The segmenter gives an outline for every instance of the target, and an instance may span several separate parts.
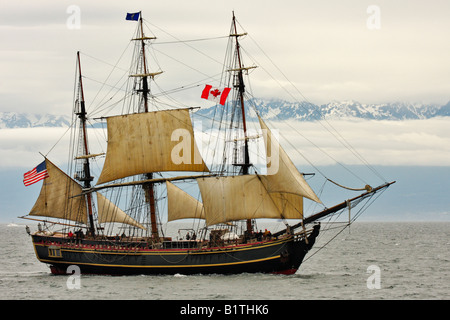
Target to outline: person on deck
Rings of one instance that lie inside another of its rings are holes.
[[[262,241],[263,234],[261,230],[257,233],[257,241]]]

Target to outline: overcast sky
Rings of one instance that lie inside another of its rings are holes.
[[[242,39],[243,46],[253,60],[247,60],[248,66],[259,61],[262,65],[252,73],[252,87],[254,96],[288,98],[271,77],[278,79],[282,85],[289,85],[284,75],[298,88],[294,98],[319,104],[337,100],[356,100],[362,103],[378,103],[398,101],[444,104],[450,100],[450,18],[450,0],[414,1],[368,1],[358,0],[336,1],[265,0],[227,1],[180,0],[126,1],[26,1],[20,0],[12,1],[0,0],[0,111],[11,111],[62,114],[67,114],[72,104],[76,50],[83,52],[83,68],[85,75],[102,82],[111,68],[89,57],[115,64],[132,37],[136,23],[125,20],[126,12],[143,11],[144,17],[159,42],[181,39],[194,39],[225,36],[229,31],[232,9],[249,37]],[[158,54],[158,65],[165,73],[158,79],[165,90],[200,80],[206,74],[211,75],[220,73],[226,46],[226,39],[189,44],[207,55],[186,46],[155,45],[157,50],[168,50],[169,57]],[[280,74],[254,44],[258,44],[284,74]],[[184,63],[193,65],[192,69],[183,70],[175,59],[183,59]],[[123,61],[120,66],[126,68],[128,62]],[[193,93],[186,99],[192,99]]]
[[[94,100],[100,82],[104,80],[129,44],[138,23],[124,20],[126,13],[142,10],[146,24],[157,38],[151,69],[165,71],[157,80],[164,91],[202,80],[208,75],[220,74],[227,43],[227,38],[183,44],[166,44],[177,39],[186,40],[228,36],[233,9],[241,26],[250,35],[242,39],[246,65],[261,64],[251,75],[251,88],[255,96],[304,99],[317,104],[338,100],[356,100],[362,103],[378,103],[399,101],[444,104],[450,100],[450,18],[450,1],[365,1],[359,0],[337,1],[252,1],[169,1],[111,1],[99,3],[91,1],[0,1],[0,111],[71,114],[74,83],[76,50],[81,50],[87,106]],[[448,165],[450,157],[446,120],[423,122],[372,122],[335,124],[347,139],[373,164],[398,165]],[[14,151],[19,156],[0,162],[2,166],[35,164],[42,158],[37,152],[47,153],[60,135],[53,133],[42,135],[35,142],[26,132],[1,130],[2,152]],[[313,124],[303,124],[300,131],[309,136],[318,144],[339,153],[339,145],[326,145],[329,139],[322,136]],[[200,97],[201,87],[179,93],[188,105],[211,105]],[[119,74],[129,67],[129,61],[123,58],[118,65]],[[287,86],[294,96],[286,96],[279,84]],[[302,162],[300,155],[290,152],[297,164]],[[285,75],[299,91],[293,90]],[[276,69],[265,54],[276,63]],[[343,156],[344,162],[354,164]],[[325,158],[321,164],[329,164]]]
[[[126,13],[142,10],[146,24],[157,38],[151,69],[165,71],[157,80],[161,88],[166,90],[201,81],[208,75],[220,74],[227,43],[227,38],[183,44],[166,44],[177,39],[186,40],[228,36],[233,9],[242,28],[250,35],[242,39],[246,65],[260,65],[251,74],[251,89],[255,97],[306,100],[319,105],[336,100],[354,100],[364,103],[380,103],[401,101],[416,103],[446,104],[450,99],[450,0],[369,0],[312,1],[298,0],[230,0],[226,1],[202,0],[103,1],[67,0],[0,0],[0,112],[11,111],[70,115],[72,107],[76,52],[81,51],[87,106],[101,101],[96,95],[100,83],[104,81],[129,44],[137,23],[124,20]],[[448,166],[450,162],[448,123],[444,118],[435,120],[332,122],[350,144],[371,164],[399,166]],[[66,129],[0,129],[0,169],[22,168],[14,178],[23,190],[21,174],[43,161],[39,151],[46,155]],[[346,164],[355,164],[354,159],[349,159],[340,145],[322,134],[318,124],[303,122],[296,134],[279,125],[276,129],[296,143],[285,147],[297,166],[305,163],[298,150],[319,165],[327,165],[333,162],[305,144],[298,133],[309,137],[331,155]],[[199,88],[179,92],[178,98],[190,105],[207,105],[208,101],[201,101]],[[48,156],[59,164],[66,160],[67,134]],[[121,59],[118,65],[120,71],[129,67],[128,59]],[[294,95],[288,96],[279,84],[288,88]],[[92,150],[106,151],[96,147],[91,138]],[[4,202],[10,203],[6,194]],[[449,210],[445,203],[442,210]]]

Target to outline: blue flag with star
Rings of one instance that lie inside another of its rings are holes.
[[[135,12],[137,13],[127,13],[126,18],[126,20],[138,21],[139,20],[140,12]]]

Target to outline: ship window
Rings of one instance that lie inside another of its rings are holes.
[[[49,257],[58,257],[56,258],[62,257],[60,248],[50,248],[49,246]]]

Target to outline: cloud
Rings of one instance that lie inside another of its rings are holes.
[[[267,122],[272,131],[276,130],[280,137],[280,142],[295,164],[301,167],[306,165],[325,166],[338,164],[349,165],[363,165],[367,164],[382,166],[450,166],[450,138],[448,132],[449,119],[445,118],[438,119],[393,121],[385,120],[381,121],[369,120],[335,120],[316,122],[287,121],[283,122],[273,121]]]
[[[333,100],[352,99],[367,103],[376,103],[401,100],[446,103],[449,99],[448,95],[450,64],[446,53],[450,51],[449,33],[450,21],[446,15],[450,5],[449,1],[434,1],[432,5],[422,1],[377,1],[381,14],[381,29],[369,30],[366,25],[368,4],[357,0],[340,3],[329,1],[316,2],[287,0],[282,2],[253,0],[245,1],[232,0],[212,3],[204,0],[192,2],[175,0],[169,5],[163,0],[152,1],[152,8],[142,8],[141,1],[110,1],[107,5],[81,0],[74,4],[80,8],[80,29],[71,29],[66,25],[72,13],[66,10],[74,3],[43,0],[35,3],[12,1],[2,4],[0,32],[3,41],[0,51],[0,107],[2,111],[36,111],[56,112],[69,102],[73,94],[73,76],[75,65],[75,53],[79,50],[111,64],[115,64],[132,36],[137,23],[124,20],[126,12],[142,10],[148,26],[160,41],[174,41],[173,35],[183,40],[227,35],[231,20],[231,11],[235,10],[240,26],[250,34],[242,42],[247,64],[262,63],[252,74],[252,81],[263,86],[252,85],[254,95],[284,98],[282,90],[271,82],[271,77],[285,81],[280,69],[308,100],[317,104],[325,103]],[[158,55],[158,61],[165,72],[158,80],[165,91],[204,79],[206,74],[213,75],[222,72],[222,66],[189,47],[160,45],[158,49],[165,50],[174,60]],[[189,44],[218,61],[223,61],[226,42],[193,43]],[[102,62],[86,60],[84,70],[86,76],[103,82],[111,68],[101,69]],[[97,92],[86,85],[87,96],[93,97]],[[33,99],[34,103],[20,99],[24,92]],[[191,65],[194,69],[182,68],[175,60]],[[193,102],[190,92],[179,99]],[[121,67],[129,68],[128,60],[124,59]],[[275,62],[279,70],[270,63],[265,54]]]
[[[449,119],[444,118],[439,119],[395,121],[345,120],[335,120],[324,123],[291,121],[283,122],[269,122],[268,126],[279,135],[281,144],[297,166],[302,167],[311,163],[316,166],[333,165],[337,162],[344,165],[362,165],[366,162],[372,165],[399,166],[450,166],[450,138],[448,134]],[[43,157],[38,153],[49,154],[49,158],[57,164],[64,165],[68,162],[69,142],[70,134],[66,128],[28,128],[24,129],[0,129],[0,167],[21,167],[30,169],[41,161]],[[91,153],[100,153],[106,151],[106,135],[103,129],[89,129]],[[215,145],[214,136],[210,138],[208,129],[197,125],[195,130],[202,130],[201,138],[205,142],[200,145],[205,149],[201,152],[206,155],[206,147]],[[252,159],[256,164],[261,164],[262,160]]]
[[[65,167],[69,159],[70,141],[70,131],[66,128],[56,127],[58,128],[26,128],[4,129],[0,129],[0,167],[4,168],[11,167],[20,167],[30,170],[43,160],[42,155],[48,156],[48,158],[58,166]],[[104,150],[100,141],[97,137],[102,135],[102,129],[89,129],[90,139],[90,147],[92,150]],[[98,152],[92,151],[93,154]]]
[[[325,122],[305,122],[289,123],[289,128],[285,129],[286,125],[279,124],[279,132],[286,132],[292,136],[297,135],[295,149],[291,146],[290,153],[295,163],[306,163],[301,155],[305,156],[309,162],[319,165],[329,165],[335,163],[335,158],[338,162],[348,165],[359,165],[365,162],[375,165],[414,166],[450,166],[450,137],[446,134],[448,130],[449,120],[445,118],[428,120],[386,121],[354,120],[336,120]],[[311,142],[320,147],[318,152]]]

